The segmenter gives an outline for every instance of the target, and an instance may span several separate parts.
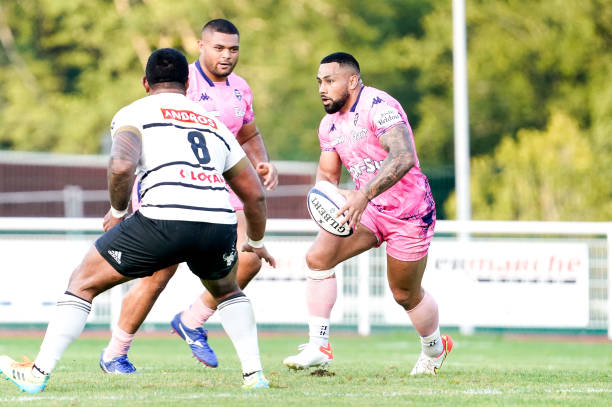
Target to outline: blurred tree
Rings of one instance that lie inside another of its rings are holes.
[[[221,3],[210,0],[195,2],[168,2],[164,0],[122,0],[90,2],[83,0],[14,0],[2,5],[3,26],[13,40],[13,44],[3,44],[4,56],[0,61],[2,93],[0,97],[0,146],[13,149],[96,153],[100,148],[100,135],[105,133],[110,118],[118,108],[143,95],[139,82],[148,55],[155,48],[171,46],[181,49],[192,62],[199,56],[196,43],[202,25],[211,18],[229,18],[241,29],[241,61],[235,71],[248,80],[254,91],[257,122],[263,133],[272,157],[278,159],[312,160],[318,157],[317,125],[324,113],[317,92],[315,77],[320,59],[331,52],[342,50],[353,53],[362,63],[365,77],[369,84],[390,90],[415,111],[417,96],[406,81],[414,77],[415,71],[401,68],[394,45],[409,33],[423,35],[419,20],[428,10],[428,1],[388,0],[375,4],[366,2],[314,0],[277,1],[263,0],[256,2],[233,0]]]
[[[0,148],[6,149],[92,153],[101,152],[101,140],[107,140],[108,122],[117,109],[144,95],[140,82],[145,60],[154,48],[173,46],[186,53],[191,62],[199,56],[196,45],[202,25],[211,18],[229,18],[241,30],[241,60],[236,70],[254,89],[256,118],[273,159],[315,160],[319,153],[316,129],[324,113],[318,96],[315,77],[321,57],[340,50],[352,53],[360,62],[365,83],[386,90],[403,104],[413,128],[419,157],[429,175],[440,173],[444,190],[436,193],[439,203],[446,197],[448,177],[444,175],[453,161],[452,49],[452,3],[447,0],[380,0],[376,2],[356,2],[352,0],[286,0],[169,2],[165,0],[3,0],[0,6]],[[471,151],[480,160],[493,153],[500,141],[517,137],[523,129],[543,130],[552,112],[561,111],[576,121],[590,149],[598,154],[611,154],[612,140],[612,2],[604,0],[501,0],[495,1],[467,0]],[[593,162],[593,170],[612,180],[610,161]],[[475,208],[474,217],[481,217]]]
[[[597,121],[603,128],[612,125],[612,113],[609,102],[597,100],[609,91],[612,32],[612,2],[597,0],[552,0],[533,2],[528,0],[496,1],[467,0],[469,98],[471,150],[473,156],[491,152],[504,136],[514,134],[521,128],[544,128],[551,112],[561,109],[576,119],[581,127],[588,129]],[[419,113],[417,148],[423,161],[443,164],[453,162],[452,47],[451,1],[433,0],[434,10],[423,19],[425,37],[406,39],[404,53],[411,66],[420,71],[416,86],[423,97],[418,107]]]
[[[612,157],[609,151],[592,149],[588,135],[579,129],[577,122],[564,113],[553,113],[546,131],[532,130],[520,130],[516,141],[511,137],[505,137],[492,155],[483,155],[473,159],[471,185],[474,219],[576,221],[596,221],[612,219],[612,186],[609,169],[604,172],[600,171],[602,161],[609,168]],[[454,213],[456,201],[454,195],[446,203],[446,213]]]

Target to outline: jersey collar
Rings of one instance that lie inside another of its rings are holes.
[[[213,81],[206,75],[202,69],[198,58],[198,60],[195,61],[195,66],[204,79],[205,79],[209,86],[213,87],[215,86]],[[229,86],[229,81],[227,77],[226,80],[226,86]]]
[[[362,86],[360,90],[357,98],[350,110],[350,112],[354,112],[356,109],[358,103],[360,99],[361,94],[365,86]]]

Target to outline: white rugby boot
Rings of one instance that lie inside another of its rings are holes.
[[[15,384],[21,392],[25,392],[33,394],[42,392],[50,375],[45,375],[35,376],[32,371],[34,364],[33,362],[26,360],[23,362],[17,362],[5,355],[1,355],[0,358],[0,372],[4,375],[6,380],[9,380]]]
[[[410,373],[410,375],[418,375],[423,374],[436,375],[437,372],[441,367],[448,354],[452,350],[453,344],[452,338],[450,336],[443,334],[441,337],[443,345],[443,350],[441,354],[436,357],[432,357],[428,356],[423,353],[422,352],[420,356],[414,367]]]
[[[302,351],[296,355],[290,356],[284,359],[283,364],[289,368],[297,370],[307,369],[311,367],[324,367],[330,365],[333,359],[333,355],[331,347],[328,343],[327,347],[326,347],[308,343],[300,345],[298,350]]]

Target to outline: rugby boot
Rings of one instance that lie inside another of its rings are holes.
[[[102,350],[99,363],[100,367],[105,373],[116,374],[131,374],[138,373],[135,367],[128,359],[127,355],[122,355],[114,358],[107,362],[103,358],[105,350]]]
[[[284,359],[283,364],[291,369],[300,370],[312,367],[325,367],[331,364],[333,360],[333,355],[330,344],[326,347],[308,343],[300,345],[298,349],[302,352]]]
[[[33,394],[42,392],[44,389],[49,376],[44,374],[35,375],[33,371],[34,363],[24,358],[24,362],[17,362],[5,355],[1,355],[0,358],[0,372],[3,373],[6,379],[11,381],[18,387],[21,392],[25,392]]]
[[[418,375],[423,374],[436,375],[438,370],[440,369],[445,359],[452,349],[453,345],[452,337],[444,334],[441,337],[443,345],[443,350],[441,354],[436,357],[432,357],[428,356],[423,353],[422,352],[420,356],[414,367],[410,373],[410,375]]]
[[[243,382],[242,389],[250,389],[269,388],[270,386],[268,381],[264,375],[262,371],[257,371],[245,376],[243,374]]]
[[[190,347],[194,357],[207,366],[214,368],[218,366],[218,360],[216,355],[207,342],[207,331],[202,328],[190,329],[183,324],[181,320],[181,313],[177,313],[171,322],[173,332],[180,336]]]

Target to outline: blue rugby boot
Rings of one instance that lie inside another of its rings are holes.
[[[214,368],[218,366],[218,360],[216,355],[207,342],[207,331],[202,328],[190,329],[183,324],[181,320],[181,313],[177,313],[171,322],[173,332],[180,336],[190,347],[194,357],[207,366]]]
[[[128,359],[127,355],[122,355],[114,358],[107,362],[103,358],[105,350],[102,350],[99,363],[100,367],[105,373],[116,374],[133,374],[138,373],[135,367]]]

